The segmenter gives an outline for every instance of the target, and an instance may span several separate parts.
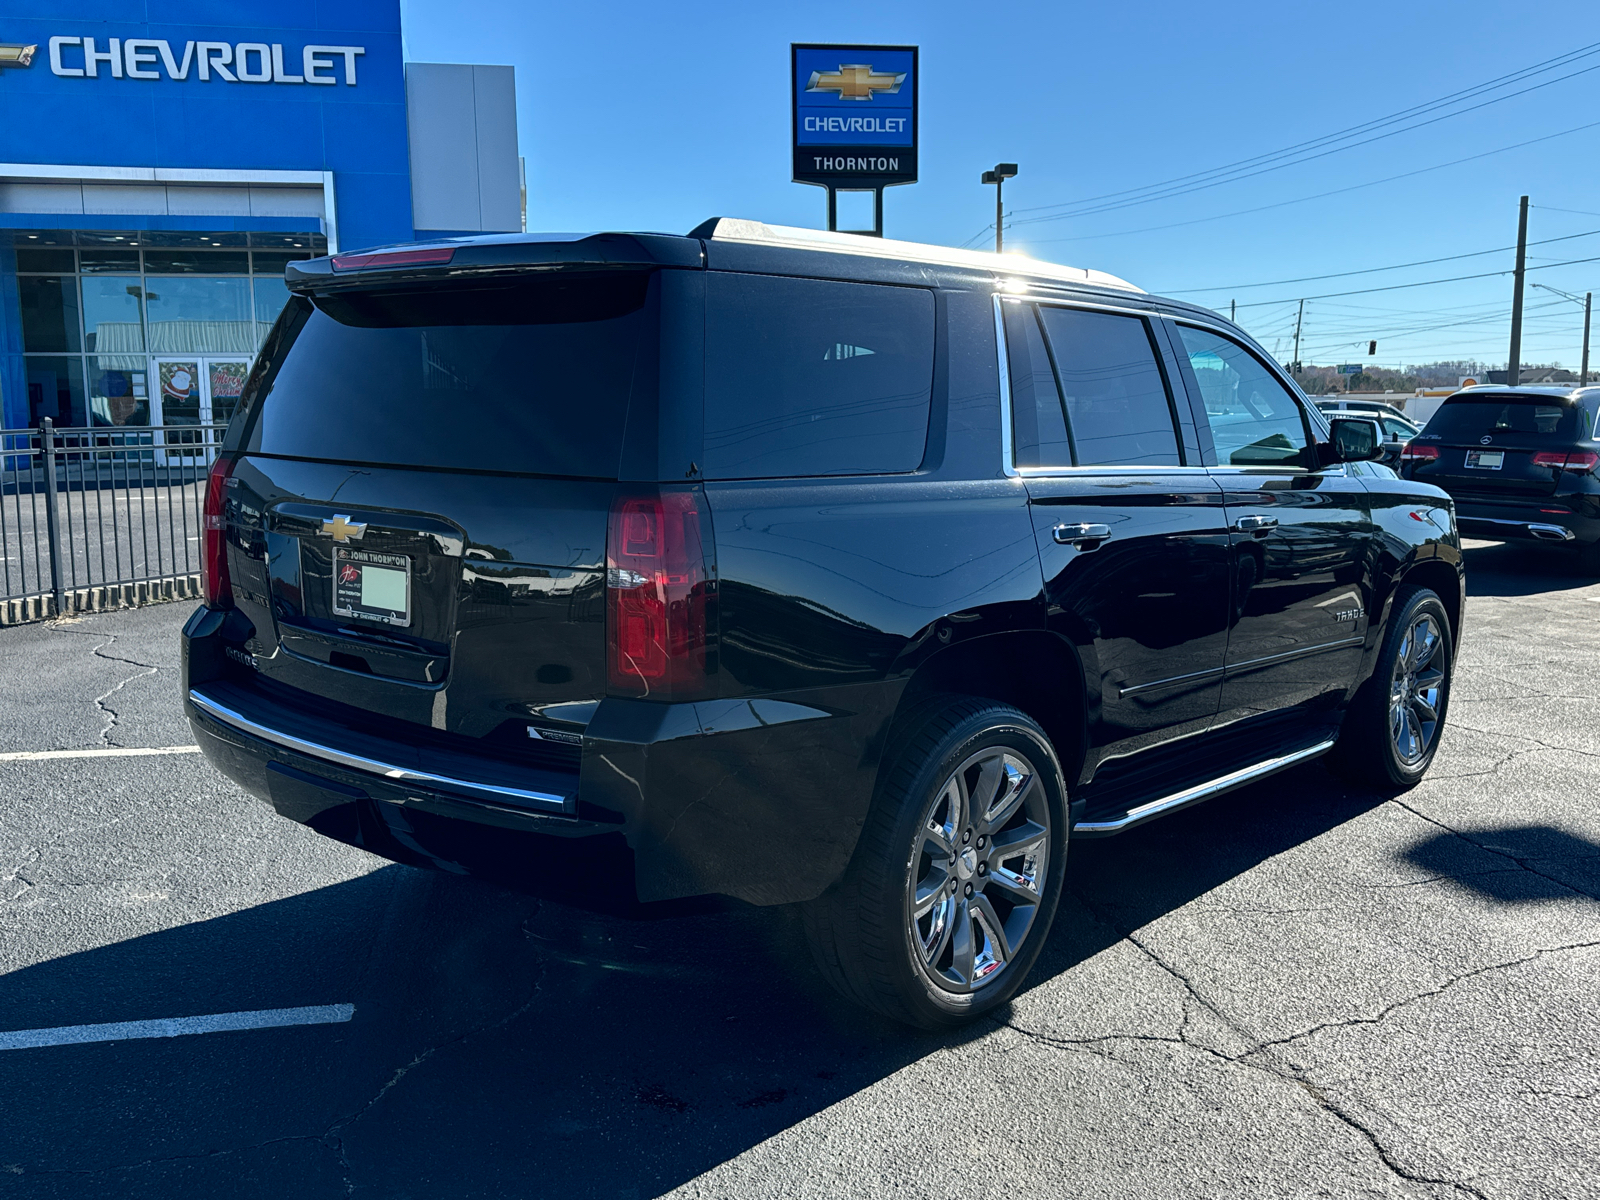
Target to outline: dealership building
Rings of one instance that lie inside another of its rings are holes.
[[[518,231],[525,227],[525,191],[517,144],[514,74],[511,67],[405,62],[398,0],[234,0],[226,5],[160,0],[137,6],[70,0],[6,19],[0,30],[0,422],[13,430],[50,418],[60,427],[206,423],[228,419],[252,357],[285,302],[284,267],[292,259],[426,238]]]

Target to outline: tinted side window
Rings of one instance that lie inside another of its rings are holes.
[[[1181,461],[1171,402],[1148,328],[1143,318],[1045,306],[1040,309],[1065,403],[1069,429],[1078,465],[1179,465]]]
[[[1006,327],[1012,398],[1015,464],[1022,468],[1068,467],[1074,464],[1060,396],[1035,309],[1030,305],[1008,302],[1003,305]]]
[[[705,437],[704,476],[719,479],[893,473],[916,470],[923,457],[930,409],[934,335],[934,302],[931,292],[917,289],[712,272],[707,279]]]
[[[1309,443],[1304,419],[1297,401],[1256,358],[1237,343],[1205,330],[1179,325],[1178,330],[1203,398],[1219,465],[1305,465],[1305,451]]]

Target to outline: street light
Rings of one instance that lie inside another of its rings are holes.
[[[999,163],[991,170],[984,171],[980,181],[986,185],[993,184],[996,189],[995,252],[1001,254],[1003,247],[1003,209],[1002,200],[1004,180],[1015,177],[1018,173],[1018,165],[1014,163]]]
[[[1590,323],[1592,304],[1592,293],[1588,293],[1580,300],[1577,296],[1541,283],[1534,283],[1532,286],[1545,290],[1584,306],[1584,325],[1579,386],[1587,385],[1590,337]]]

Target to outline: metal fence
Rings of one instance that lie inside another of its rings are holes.
[[[39,428],[0,431],[0,624],[198,594],[205,478],[219,451],[226,425],[58,428],[47,418]]]

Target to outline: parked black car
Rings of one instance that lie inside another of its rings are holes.
[[[1465,389],[1447,398],[1403,453],[1403,475],[1440,486],[1455,499],[1461,532],[1490,539],[1535,541],[1574,553],[1583,570],[1600,575],[1600,443],[1595,434],[1600,415],[1600,388],[1488,385]]]
[[[845,994],[905,1021],[946,1026],[999,1005],[1019,987],[1045,940],[1063,885],[1069,836],[1108,835],[1336,749],[1347,767],[1391,788],[1419,780],[1437,748],[1463,612],[1462,557],[1447,494],[1372,465],[1378,434],[1370,420],[1325,421],[1249,337],[1208,310],[1153,298],[1113,277],[1005,257],[721,220],[685,236],[492,237],[299,262],[288,269],[292,297],[254,367],[206,495],[206,601],[184,629],[185,710],[210,761],[291,819],[397,860],[461,871],[486,848],[541,872],[610,845],[628,860],[642,902],[719,892],[759,905],[800,904],[820,968]]]

